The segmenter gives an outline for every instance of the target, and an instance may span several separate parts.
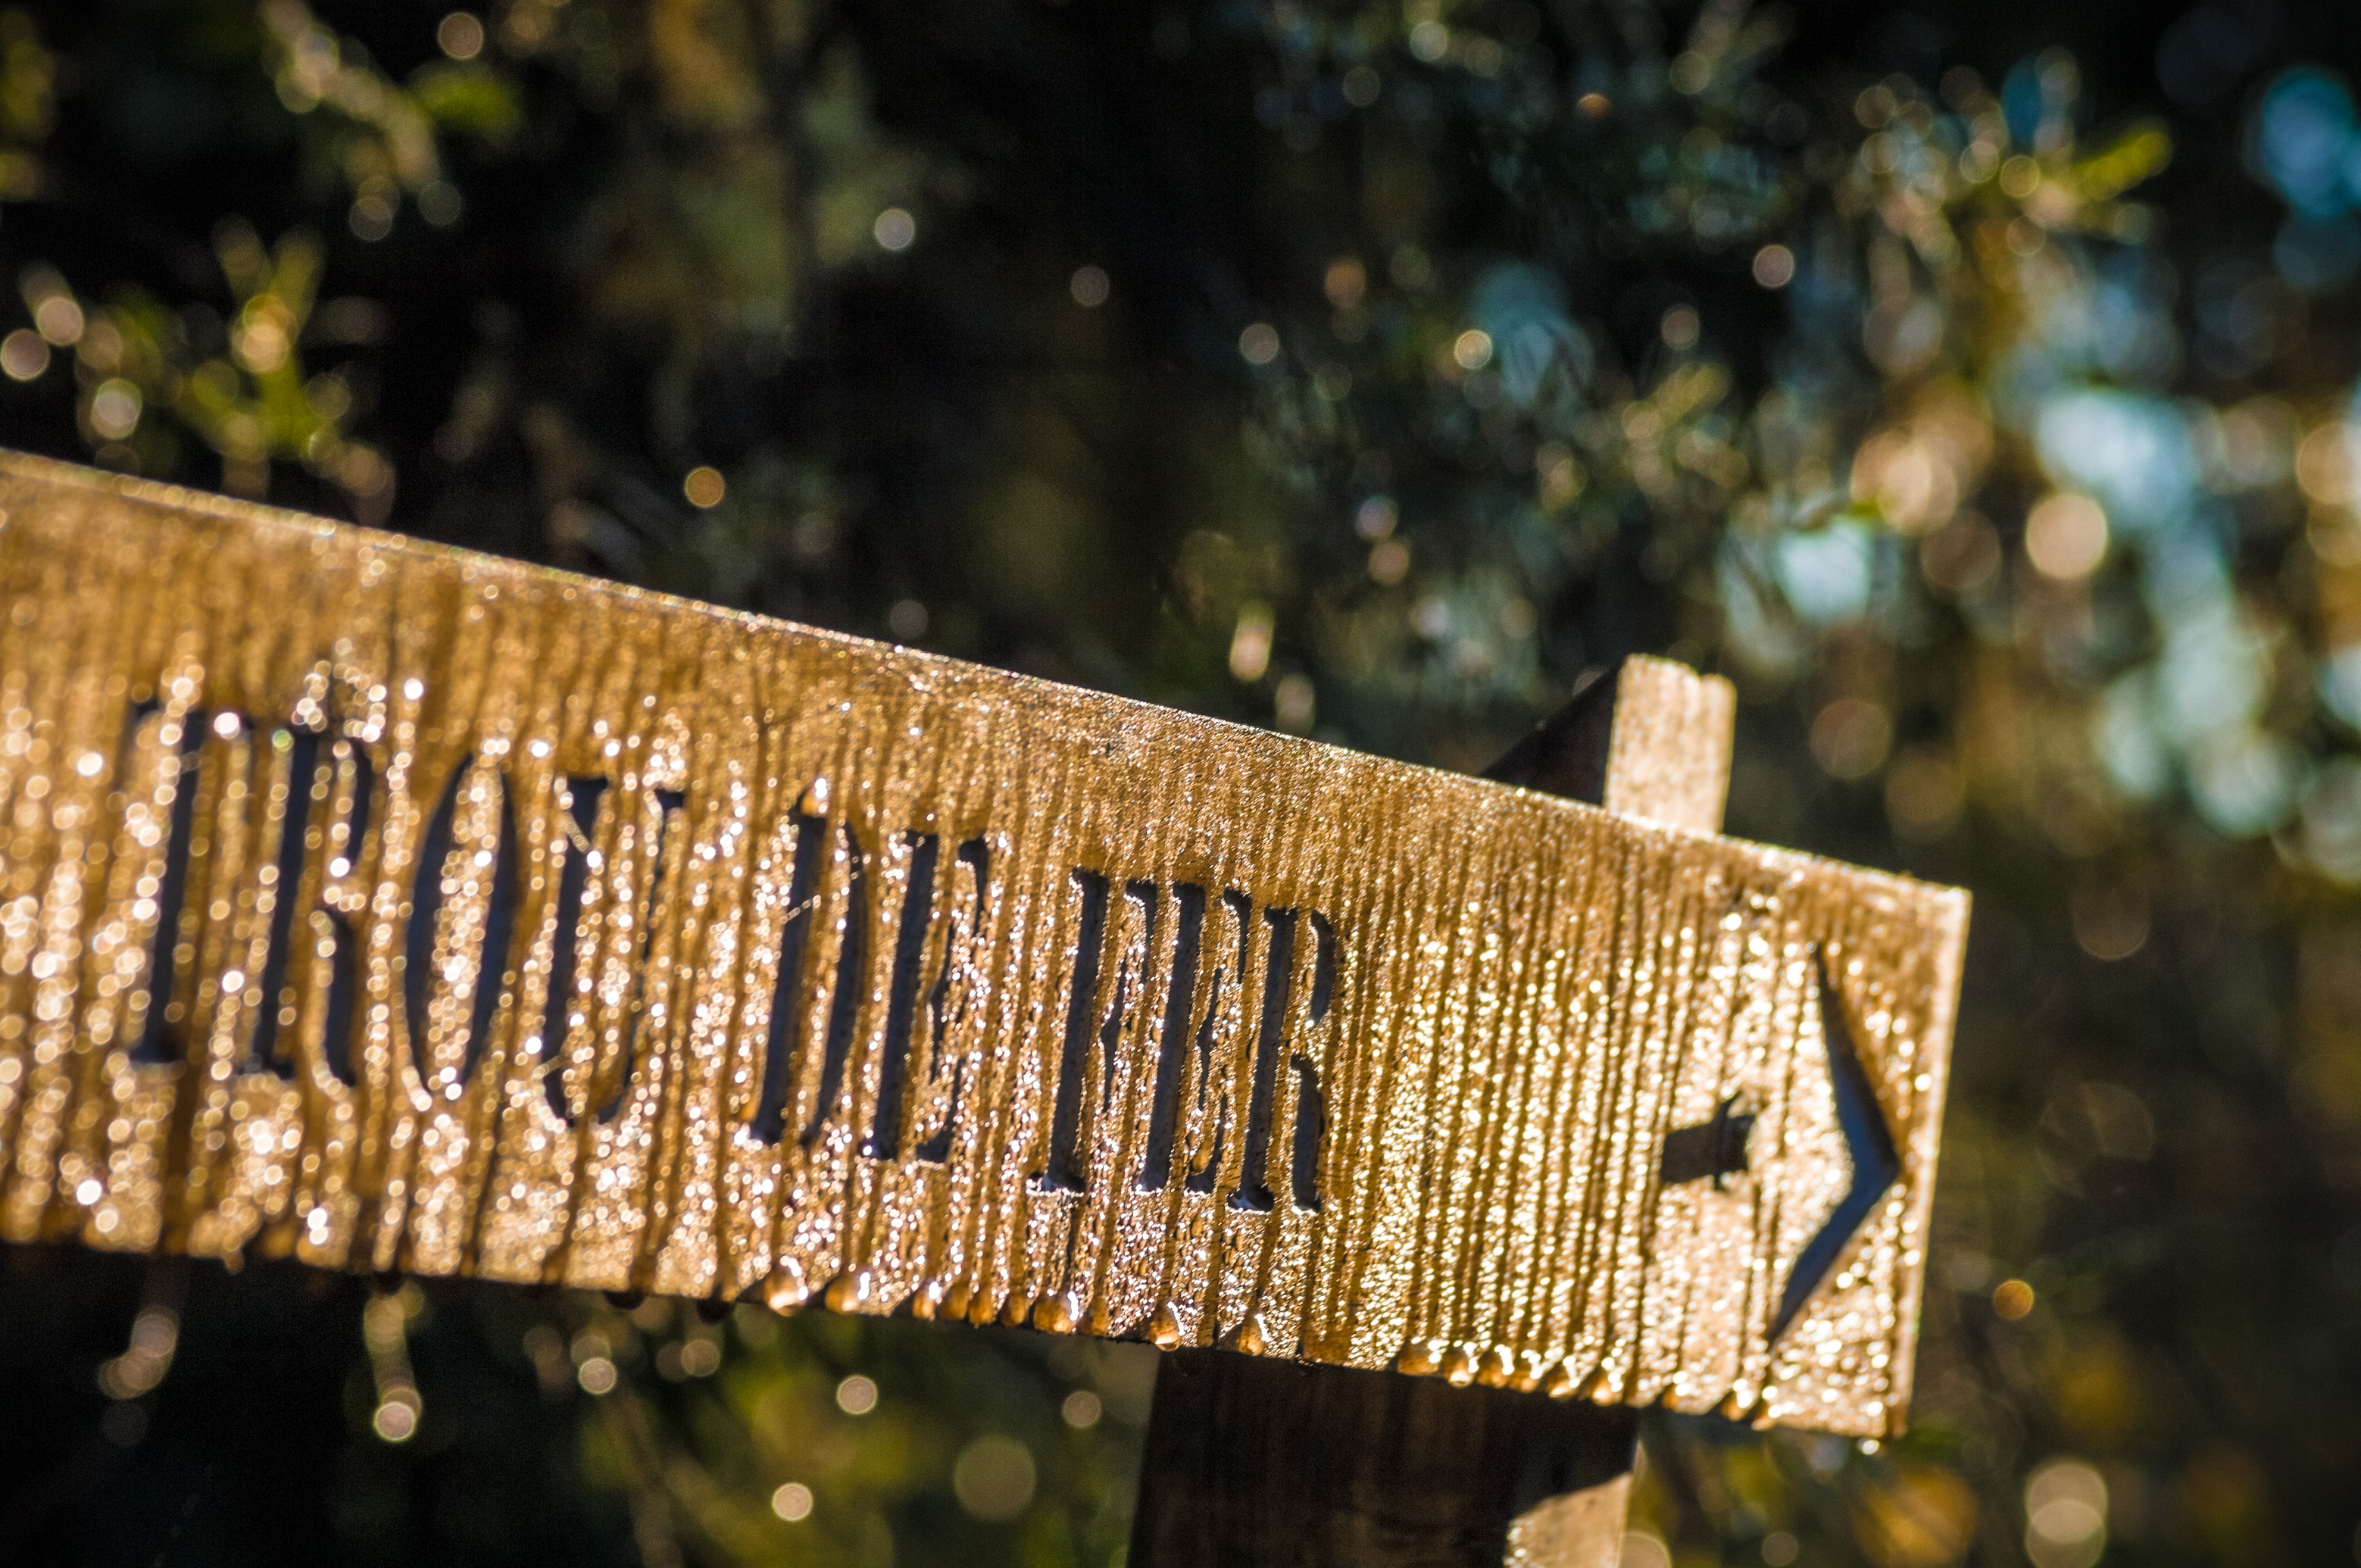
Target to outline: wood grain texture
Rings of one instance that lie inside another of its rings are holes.
[[[1174,1353],[1163,1362],[1142,1466],[1143,1488],[1127,1562],[1144,1568],[1499,1568],[1509,1555],[1511,1521],[1552,1499],[1612,1482],[1631,1468],[1635,1414],[1505,1389],[1464,1387],[1379,1371],[1299,1365],[1201,1351]]]
[[[1635,1434],[1629,1413],[1575,1406],[1566,1417],[1536,1393],[1480,1389],[1435,1395],[1413,1379],[1319,1366],[1279,1379],[1246,1357],[1169,1356],[1159,1367],[1129,1556],[1133,1568],[1400,1568],[1448,1563],[1532,1568],[1613,1568],[1620,1555]],[[1688,818],[1674,825],[1708,832],[1720,825],[1732,739],[1730,686],[1663,661],[1635,658],[1599,673],[1487,771],[1486,777],[1633,814],[1643,804]]]
[[[1504,1568],[1619,1568],[1623,1554],[1632,1476],[1629,1472],[1571,1492],[1548,1497],[1520,1513],[1510,1524]]]
[[[288,1254],[320,1264],[992,1321],[1240,1350],[1883,1435],[1904,1410],[1966,901],[1954,892],[992,671],[249,506],[10,456],[0,484],[0,1235],[201,1255]],[[1710,1182],[1662,1180],[1664,1139],[1741,1101],[1753,1119],[1748,1168]],[[1860,1196],[1840,1091],[1857,1080],[1897,1164],[1839,1236],[1828,1228]]]

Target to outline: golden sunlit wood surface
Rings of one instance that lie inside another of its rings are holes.
[[[1961,893],[934,657],[204,496],[13,455],[0,462],[0,1237],[734,1299],[1207,1344],[1883,1436],[1905,1413],[1967,903]],[[1660,781],[1670,821],[1719,803],[1727,759]],[[1727,689],[1660,665],[1676,696],[1727,707]]]

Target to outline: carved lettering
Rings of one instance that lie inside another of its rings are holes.
[[[610,829],[619,875],[609,877],[607,855],[596,846],[600,805],[610,784],[605,778],[566,778],[560,805],[564,856],[551,944],[552,966],[543,1047],[547,1068],[544,1081],[551,1108],[570,1126],[586,1112],[607,1124],[620,1112],[631,1084],[644,1004],[646,959],[660,921],[667,843],[686,805],[683,792],[661,788],[646,790],[638,810]]]
[[[0,887],[0,1240],[65,1236],[132,1250],[286,1252],[316,1263],[965,1318],[1320,1358],[1886,1435],[1904,1404],[1965,905],[1958,894],[1147,707],[247,509],[180,501],[0,455],[0,808],[12,832]]]

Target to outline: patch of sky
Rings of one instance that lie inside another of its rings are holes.
[[[2037,62],[2027,59],[2017,63],[2005,76],[2000,96],[2011,143],[2024,147],[2032,144],[2042,119],[2046,102]]]
[[[1876,534],[1852,517],[1841,517],[1817,530],[1783,534],[1774,544],[1773,565],[1778,583],[1790,607],[1806,622],[1828,626],[1858,618],[1869,607],[1875,573]]]
[[[2144,668],[2131,672],[2111,684],[2100,700],[2092,737],[2099,762],[2114,784],[2127,795],[2143,800],[2156,799],[2167,790],[2172,780],[2172,756],[2158,737],[2155,718],[2154,674]]]
[[[1492,340],[1503,393],[1519,407],[1531,407],[1554,370],[1562,370],[1576,387],[1587,381],[1593,367],[1593,351],[1586,335],[1568,317],[1558,283],[1541,269],[1520,264],[1504,264],[1489,269],[1477,283],[1469,303],[1474,321]]]
[[[2303,781],[2301,762],[2290,747],[2278,737],[2250,729],[2226,734],[2191,756],[2189,762],[2190,795],[2200,814],[2217,830],[2233,837],[2250,837],[2271,831],[2286,820],[2294,797]]]
[[[2014,429],[2029,430],[2048,400],[2071,383],[2055,355],[2041,342],[2028,338],[2012,345],[1995,366],[1991,381],[1991,396],[1996,417]]]
[[[2038,307],[2039,345],[2060,367],[2086,367],[2097,363],[2097,328],[2092,291],[2086,287],[2062,288]]]
[[[2315,219],[2330,218],[2351,210],[2361,189],[2361,156],[2356,156],[2355,105],[2346,86],[2331,72],[2306,65],[2282,74],[2267,89],[2257,113],[2250,150],[2256,170],[2301,214]]]
[[[2165,735],[2182,748],[2192,751],[2247,724],[2259,710],[2268,687],[2268,653],[2262,639],[2240,622],[2233,609],[2223,605],[2168,625],[2163,653],[2157,663],[2157,718]]]
[[[1731,641],[1752,666],[1766,674],[1791,675],[1801,667],[1806,652],[1806,642],[1791,620],[1775,613],[1764,596],[1771,576],[1770,549],[1762,542],[1727,534],[1717,561],[1718,596]]]
[[[2257,111],[2248,146],[2250,166],[2257,176],[2278,192],[2292,210],[2271,247],[2273,262],[2289,283],[2306,292],[2326,292],[2361,274],[2361,225],[2353,214],[2361,204],[2361,132],[2351,94],[2341,79],[2320,68],[2305,65],[2282,74],[2266,90]]]
[[[2169,531],[2150,542],[2142,555],[2140,580],[2143,598],[2159,626],[2169,627],[2180,621],[2226,611],[2234,602],[2231,580],[2219,540],[2210,528],[2193,527]]]
[[[2340,720],[2356,729],[2361,729],[2361,643],[2352,643],[2339,649],[2322,662],[2315,686],[2324,706]]]
[[[2171,402],[2160,398],[2113,389],[2081,388],[2053,395],[2043,403],[2036,423],[2036,440],[2043,464],[2057,483],[2093,496],[2107,510],[2111,522],[2127,533],[2149,528],[2180,515],[2196,492],[2199,475],[2185,423]]]
[[[2092,718],[2092,741],[2098,762],[2116,786],[2132,798],[2155,799],[2168,789],[2176,772],[2185,775],[2190,800],[2211,827],[2234,838],[2270,831],[2284,822],[2303,783],[2303,762],[2285,741],[2257,728],[2272,684],[2271,641],[2242,616],[2224,554],[2219,518],[2183,507],[2145,537],[2140,557],[2140,593],[2163,645],[2154,662],[2117,677],[2103,695]],[[2349,695],[2361,713],[2361,662],[2356,662]],[[2323,684],[2323,700],[2335,703]]]

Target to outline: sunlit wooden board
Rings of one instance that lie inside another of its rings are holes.
[[[313,1264],[913,1313],[1306,1357],[1883,1436],[1905,1412],[1966,907],[1963,894],[1134,702],[215,498],[5,455],[0,488],[0,1236],[225,1257],[291,1254]]]

